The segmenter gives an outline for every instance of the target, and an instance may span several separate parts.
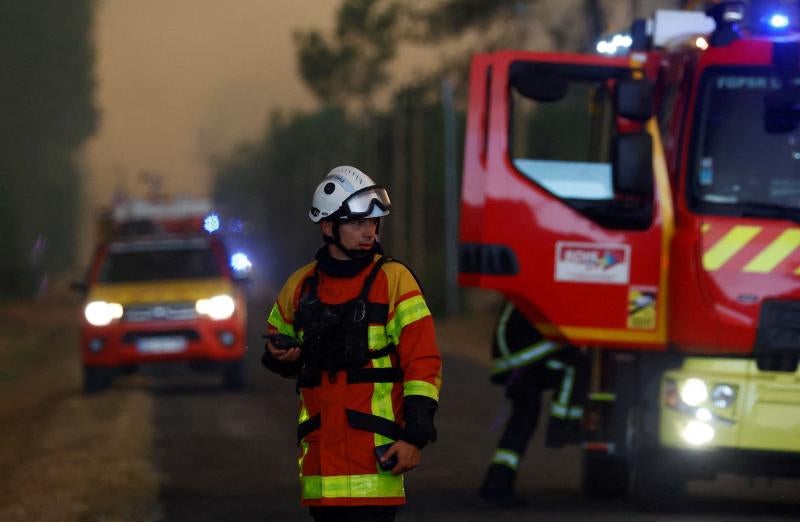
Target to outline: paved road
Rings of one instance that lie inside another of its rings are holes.
[[[120,378],[107,393],[89,398],[79,393],[79,367],[74,345],[56,346],[36,374],[2,397],[16,402],[16,409],[0,408],[0,469],[0,520],[119,521],[279,521],[310,520],[299,506],[294,435],[296,410],[293,383],[267,373],[258,363],[261,347],[253,346],[248,361],[249,387],[242,393],[221,392],[218,376],[159,371],[159,376],[139,375]],[[506,412],[500,390],[487,383],[485,353],[490,320],[473,317],[439,322],[438,332],[445,359],[445,382],[438,419],[439,441],[424,451],[422,466],[408,474],[407,487],[410,504],[399,512],[399,521],[482,521],[513,520],[616,521],[671,521],[800,520],[800,488],[794,482],[757,483],[752,487],[744,480],[727,478],[716,485],[693,484],[694,500],[682,514],[642,513],[628,501],[602,502],[584,500],[578,489],[579,453],[575,450],[545,450],[538,438],[522,466],[519,491],[530,505],[514,511],[499,510],[483,503],[475,494]],[[264,304],[251,306],[251,338],[255,344],[262,325]]]

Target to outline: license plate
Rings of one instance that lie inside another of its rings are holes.
[[[166,336],[162,337],[156,337],[142,338],[137,341],[137,349],[141,352],[154,354],[175,353],[185,350],[187,342],[185,337],[177,336]]]

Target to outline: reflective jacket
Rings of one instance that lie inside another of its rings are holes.
[[[303,505],[319,506],[396,505],[405,503],[403,475],[395,476],[379,467],[374,452],[375,447],[402,439],[421,447],[435,438],[432,420],[438,401],[441,378],[441,359],[436,343],[432,317],[413,275],[402,263],[387,261],[378,270],[368,293],[368,348],[384,354],[368,361],[363,367],[331,371],[297,367],[300,404],[298,439],[300,447],[299,463]],[[317,273],[316,290],[321,301],[333,305],[345,303],[358,297],[364,287],[365,280],[380,256],[376,254],[372,261],[354,277],[336,277],[316,269],[317,262],[313,262],[296,271],[284,285],[269,316],[267,329],[303,340],[304,332],[294,327],[295,315],[309,279]]]

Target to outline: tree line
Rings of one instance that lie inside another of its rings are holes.
[[[29,295],[45,289],[52,274],[70,267],[75,259],[76,230],[81,200],[82,173],[76,155],[84,142],[96,130],[98,114],[94,104],[94,51],[90,33],[95,3],[91,0],[72,0],[68,2],[54,2],[42,0],[4,0],[0,5],[0,63],[3,69],[0,84],[0,101],[2,108],[0,124],[0,237],[3,241],[3,254],[0,258],[0,296]]]

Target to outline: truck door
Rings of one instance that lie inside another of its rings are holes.
[[[666,343],[667,261],[672,222],[672,203],[661,142],[654,119],[630,106],[642,105],[648,75],[654,77],[657,62],[644,54],[621,58],[568,54],[550,54],[504,51],[476,56],[472,61],[461,205],[459,278],[462,285],[497,290],[513,301],[545,335],[583,345],[662,348]]]

